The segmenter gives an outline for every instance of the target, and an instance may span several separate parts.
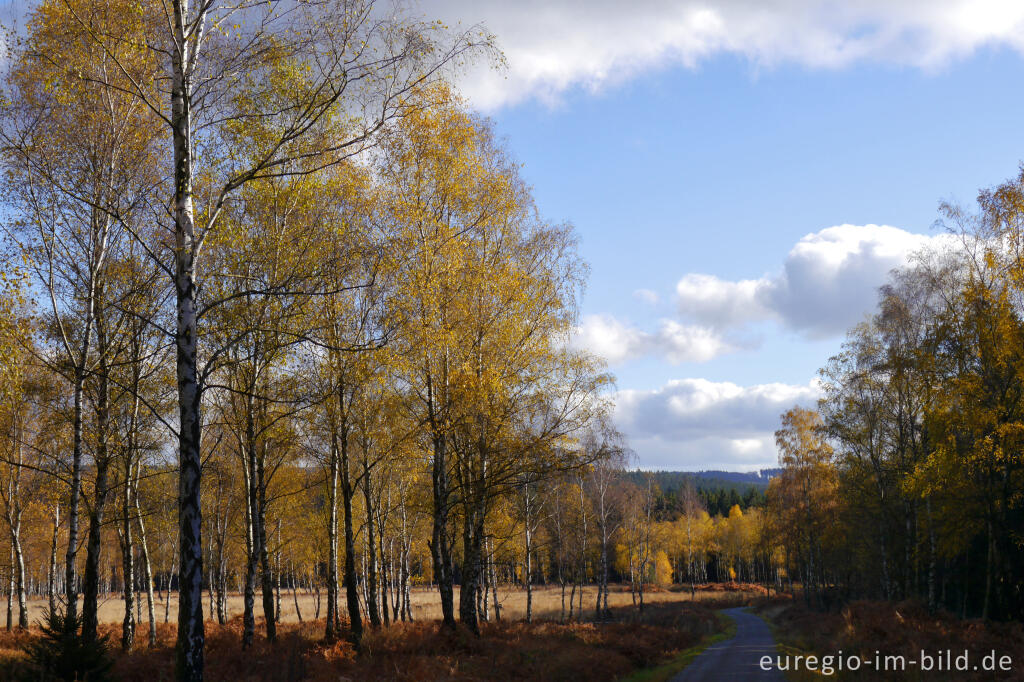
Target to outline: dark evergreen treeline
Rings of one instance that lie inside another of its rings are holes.
[[[737,472],[691,472],[669,471],[646,472],[637,470],[626,473],[627,480],[638,486],[647,486],[647,476],[651,476],[655,498],[655,514],[660,519],[673,518],[685,513],[683,492],[688,484],[692,484],[704,509],[712,516],[727,516],[734,505],[738,505],[743,510],[765,506],[765,489],[770,476],[781,470],[769,469],[762,471],[760,480],[755,473],[745,474]],[[733,474],[738,478],[765,481],[761,484],[742,480],[731,480],[718,474],[728,476]]]

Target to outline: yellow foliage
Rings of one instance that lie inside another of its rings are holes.
[[[658,550],[655,555],[653,563],[653,582],[660,586],[667,586],[672,584],[673,572],[668,556],[664,550]]]

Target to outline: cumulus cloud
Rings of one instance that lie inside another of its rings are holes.
[[[660,388],[652,390],[623,390],[618,393],[616,413],[618,424],[633,437],[659,437],[674,440],[683,440],[721,435],[733,439],[757,438],[777,429],[779,414],[796,403],[811,403],[820,395],[817,381],[802,386],[778,383],[742,386],[729,382],[714,382],[704,379],[692,378],[671,381]]]
[[[627,326],[609,314],[584,316],[574,336],[573,345],[591,352],[606,359],[612,365],[645,353],[649,335],[634,327]]]
[[[740,55],[758,66],[790,62],[817,68],[838,68],[858,62],[888,63],[932,70],[985,46],[1003,46],[1024,52],[1024,4],[1013,0],[801,0],[719,0],[713,3],[702,0],[594,0],[586,3],[575,0],[442,0],[423,5],[423,11],[454,26],[481,23],[496,36],[509,64],[504,74],[482,65],[464,75],[464,88],[475,105],[489,110],[530,98],[552,101],[572,86],[596,89],[625,80],[640,72],[668,65],[694,66],[718,54]]]
[[[878,287],[884,284],[891,270],[906,263],[912,254],[923,249],[951,243],[951,237],[944,234],[931,236],[911,233],[891,226],[845,224],[828,228],[804,237],[789,252],[780,273],[753,280],[729,281],[711,275],[688,274],[677,283],[676,292],[679,312],[686,318],[718,330],[736,327],[758,320],[776,319],[786,327],[813,338],[823,338],[840,334],[861,320],[876,304]]]
[[[633,292],[633,297],[640,301],[649,305],[655,305],[659,302],[660,298],[657,292],[650,289],[638,289]]]
[[[583,316],[572,342],[575,347],[586,349],[604,358],[612,365],[645,356],[654,355],[666,358],[672,364],[687,362],[704,362],[735,348],[724,337],[708,327],[699,325],[684,325],[671,320],[662,320],[657,331],[653,333],[625,324],[611,315],[600,314]]]
[[[676,284],[676,295],[680,311],[716,328],[730,327],[770,316],[770,311],[763,306],[759,294],[765,283],[761,280],[727,281],[712,275],[695,273],[686,275]]]
[[[656,334],[652,336],[652,346],[656,352],[663,352],[671,364],[678,364],[684,362],[705,362],[724,353],[734,350],[735,346],[714,331],[706,327],[680,324],[671,320],[663,320]]]
[[[780,414],[796,404],[812,407],[821,393],[816,380],[804,385],[778,383],[742,386],[729,382],[714,382],[704,379],[692,378],[671,381],[656,390],[624,390],[617,393],[615,421],[639,456],[639,465],[652,468],[749,470],[776,465],[777,457],[774,442],[774,431],[778,428]]]
[[[958,242],[948,234],[922,235],[889,226],[843,224],[806,235],[790,250],[779,272],[758,278],[732,281],[708,274],[688,273],[678,281],[674,293],[680,320],[662,319],[655,331],[642,330],[607,314],[585,315],[576,331],[573,344],[591,351],[616,364],[645,356],[659,356],[672,363],[705,362],[729,352],[756,347],[758,341],[749,328],[752,323],[773,319],[784,328],[815,340],[841,335],[876,307],[878,288],[885,283],[892,269],[905,265],[913,254],[929,248],[955,248]],[[640,300],[657,301],[656,292],[641,289],[633,293]]]

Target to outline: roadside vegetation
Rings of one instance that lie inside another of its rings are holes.
[[[800,656],[856,655],[867,661],[879,656],[901,656],[918,664],[907,665],[904,672],[886,674],[863,668],[855,673],[837,672],[831,679],[882,680],[895,678],[909,680],[949,679],[968,680],[1019,679],[1019,672],[975,669],[948,672],[920,671],[921,651],[935,658],[950,650],[953,660],[967,650],[970,666],[980,665],[982,658],[994,652],[996,657],[1009,656],[1017,669],[1017,661],[1024,661],[1024,628],[1017,622],[1000,623],[986,622],[979,619],[963,619],[944,611],[931,613],[924,602],[855,601],[836,611],[825,613],[809,608],[799,601],[770,600],[757,605],[755,612],[768,620],[778,641],[779,655]],[[793,680],[821,680],[821,673],[790,671],[786,677]]]
[[[676,660],[680,652],[695,651],[721,635],[726,625],[714,610],[749,598],[734,592],[701,592],[699,601],[691,601],[687,592],[665,593],[662,600],[650,604],[641,615],[632,605],[612,606],[610,617],[601,623],[508,620],[483,624],[479,638],[466,628],[446,629],[438,619],[401,623],[367,633],[360,654],[344,637],[330,645],[322,639],[323,620],[278,624],[279,638],[274,645],[260,638],[254,647],[242,653],[236,645],[244,627],[240,614],[223,625],[207,622],[210,657],[207,672],[212,678],[250,681],[335,680],[340,676],[352,679],[409,680],[576,680],[584,670],[588,679],[613,680]],[[156,633],[157,645],[114,654],[113,679],[155,682],[174,679],[174,625],[158,623]],[[36,627],[25,630],[0,631],[0,675],[5,679],[32,679],[23,648],[39,634]],[[558,592],[548,588],[537,593],[537,607],[540,613],[557,614]],[[100,624],[99,635],[116,641],[120,626],[110,623]],[[611,592],[628,600],[627,590],[615,585]],[[148,638],[147,625],[140,625],[140,637]]]

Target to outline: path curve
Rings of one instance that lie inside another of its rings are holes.
[[[732,638],[712,644],[702,652],[682,671],[669,682],[713,682],[719,680],[754,680],[759,681],[786,680],[778,670],[763,671],[760,666],[761,656],[770,656],[774,662],[778,654],[772,633],[764,620],[742,608],[733,608],[722,611],[736,622],[736,633]]]

